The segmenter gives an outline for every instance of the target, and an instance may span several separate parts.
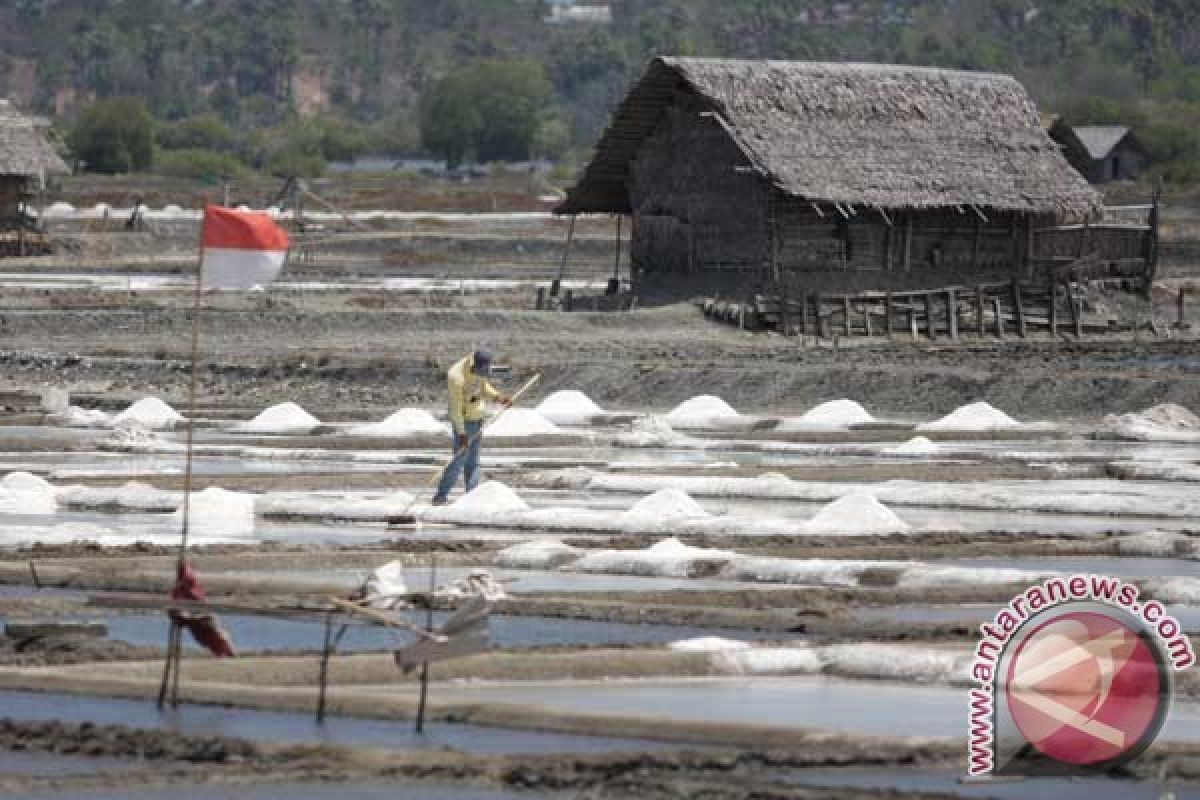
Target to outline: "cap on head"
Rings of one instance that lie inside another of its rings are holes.
[[[486,348],[480,347],[474,353],[472,359],[472,369],[477,375],[484,376],[490,375],[493,360],[492,353]]]

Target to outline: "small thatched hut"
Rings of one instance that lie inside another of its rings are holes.
[[[899,288],[1031,273],[1036,229],[1067,217],[1085,218],[1099,210],[1099,195],[1070,167],[1040,124],[1037,109],[1021,85],[1009,76],[900,66],[674,58],[656,58],[617,109],[581,179],[556,210],[559,214],[607,213],[632,216],[631,253],[636,283],[681,294],[794,281],[833,288]]]
[[[69,173],[69,169],[42,134],[34,120],[21,114],[4,99],[0,99],[0,230],[11,230],[22,227],[29,222],[22,212],[22,206],[37,189],[44,188],[48,175]]]
[[[1050,136],[1061,145],[1069,163],[1093,184],[1103,184],[1118,181],[1136,181],[1150,163],[1149,153],[1129,126],[1070,126],[1059,119],[1049,131]]]

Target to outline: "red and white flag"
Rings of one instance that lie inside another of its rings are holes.
[[[206,288],[245,289],[270,283],[278,276],[284,265],[290,243],[288,235],[267,213],[243,212],[208,204],[205,208],[202,236],[202,285]]]

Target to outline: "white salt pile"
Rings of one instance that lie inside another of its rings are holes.
[[[486,428],[484,434],[485,438],[490,437],[517,437],[556,434],[563,432],[555,424],[534,410],[526,409],[510,408],[505,411],[491,424]]]
[[[507,485],[498,481],[487,481],[461,497],[451,507],[458,512],[474,512],[491,513],[521,511],[527,511],[530,507]]]
[[[487,570],[479,569],[472,569],[466,574],[436,589],[433,595],[438,598],[457,599],[473,597],[481,597],[488,602],[495,602],[504,599],[508,596],[502,583],[498,581]]]
[[[191,494],[189,526],[227,533],[245,533],[253,531],[255,523],[254,494],[234,492],[215,487],[211,487]],[[171,516],[174,521],[181,522],[183,511],[182,507]]]
[[[325,495],[301,492],[271,492],[257,497],[254,506],[257,515],[266,517],[330,519],[364,521],[383,521],[408,513],[414,497],[406,492],[397,491],[382,497],[366,497],[359,495]]]
[[[565,544],[557,540],[533,540],[508,547],[496,553],[494,560],[498,566],[516,569],[554,569],[576,560],[583,553],[581,549]]]
[[[68,427],[91,428],[106,428],[112,424],[112,417],[106,412],[96,409],[85,409],[71,404],[60,417],[63,423]]]
[[[536,412],[555,423],[566,424],[586,422],[590,418],[596,415],[603,414],[604,410],[590,399],[586,394],[577,390],[561,390],[553,393],[543,400],[536,408]]]
[[[396,412],[379,422],[355,426],[348,431],[349,435],[399,437],[421,435],[445,434],[449,432],[449,426],[439,421],[428,411],[416,408],[405,408]]]
[[[1142,533],[1123,536],[1117,539],[1117,552],[1123,556],[1166,557],[1186,556],[1195,554],[1198,548],[1194,540],[1187,535],[1175,532],[1157,531],[1148,531]]]
[[[408,591],[405,579],[403,562],[394,560],[372,571],[363,584],[363,596],[370,607],[382,609],[402,608],[407,605],[404,598]]]
[[[977,402],[959,408],[950,414],[936,421],[922,424],[916,428],[920,431],[965,431],[976,432],[1008,429],[1020,427],[1021,423],[985,402]]]
[[[0,513],[28,515],[47,515],[54,514],[58,508],[56,488],[43,479],[28,472],[19,471],[8,473],[0,482]]]
[[[884,454],[896,456],[925,456],[939,453],[940,446],[926,437],[918,436],[900,445],[883,449]]]
[[[823,508],[803,526],[808,533],[856,535],[861,534],[886,534],[907,532],[910,527],[872,495],[864,492],[853,492],[842,497]]]
[[[679,489],[667,488],[655,492],[643,498],[622,514],[622,518],[652,518],[657,519],[676,518],[706,517],[710,515],[685,492]]]
[[[747,642],[712,636],[705,636],[675,641],[668,644],[669,649],[682,652],[706,652],[711,653],[738,650],[744,650],[752,646]]]
[[[720,398],[712,395],[701,395],[690,399],[680,404],[665,416],[670,425],[681,427],[702,427],[735,420],[740,416],[737,411]]]
[[[776,430],[784,431],[823,428],[844,428],[874,422],[874,418],[858,403],[847,399],[840,399],[818,405],[798,418],[784,420]]]
[[[267,408],[251,420],[234,426],[235,431],[249,433],[278,434],[306,433],[321,425],[320,421],[296,403],[289,401]]]
[[[1104,418],[1103,425],[1106,430],[1124,438],[1139,440],[1169,440],[1175,438],[1186,440],[1200,436],[1200,418],[1185,407],[1174,404],[1161,404],[1139,412],[1119,415],[1109,415]]]
[[[618,434],[613,441],[619,446],[632,447],[668,447],[677,445],[689,438],[675,431],[671,426],[666,417],[657,415],[636,418],[631,425],[631,430],[627,433]]]
[[[661,541],[643,550],[598,550],[583,556],[571,566],[572,571],[674,577],[689,577],[714,574],[736,557],[737,553],[721,550],[691,547],[673,537]]]
[[[163,430],[173,428],[185,418],[169,405],[157,397],[147,397],[139,400],[113,418],[112,423],[115,427],[127,423],[136,423],[144,428],[152,430]]]
[[[46,208],[46,213],[51,214],[70,214],[75,212],[75,207],[68,203],[60,201],[53,203]]]

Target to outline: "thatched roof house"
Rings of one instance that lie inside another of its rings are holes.
[[[703,59],[662,57],[654,60],[615,112],[579,182],[556,211],[561,214],[600,213],[630,214],[634,219],[633,255],[641,269],[698,272],[715,269],[762,269],[777,281],[794,272],[908,272],[919,267],[1022,269],[1028,264],[1034,227],[1059,217],[1091,215],[1099,206],[1099,196],[1066,161],[1042,127],[1036,107],[1020,84],[1010,76],[901,66]]]
[[[70,170],[39,130],[34,119],[21,114],[6,100],[0,98],[0,175],[36,179],[43,183],[46,176],[52,174],[67,174]]]

